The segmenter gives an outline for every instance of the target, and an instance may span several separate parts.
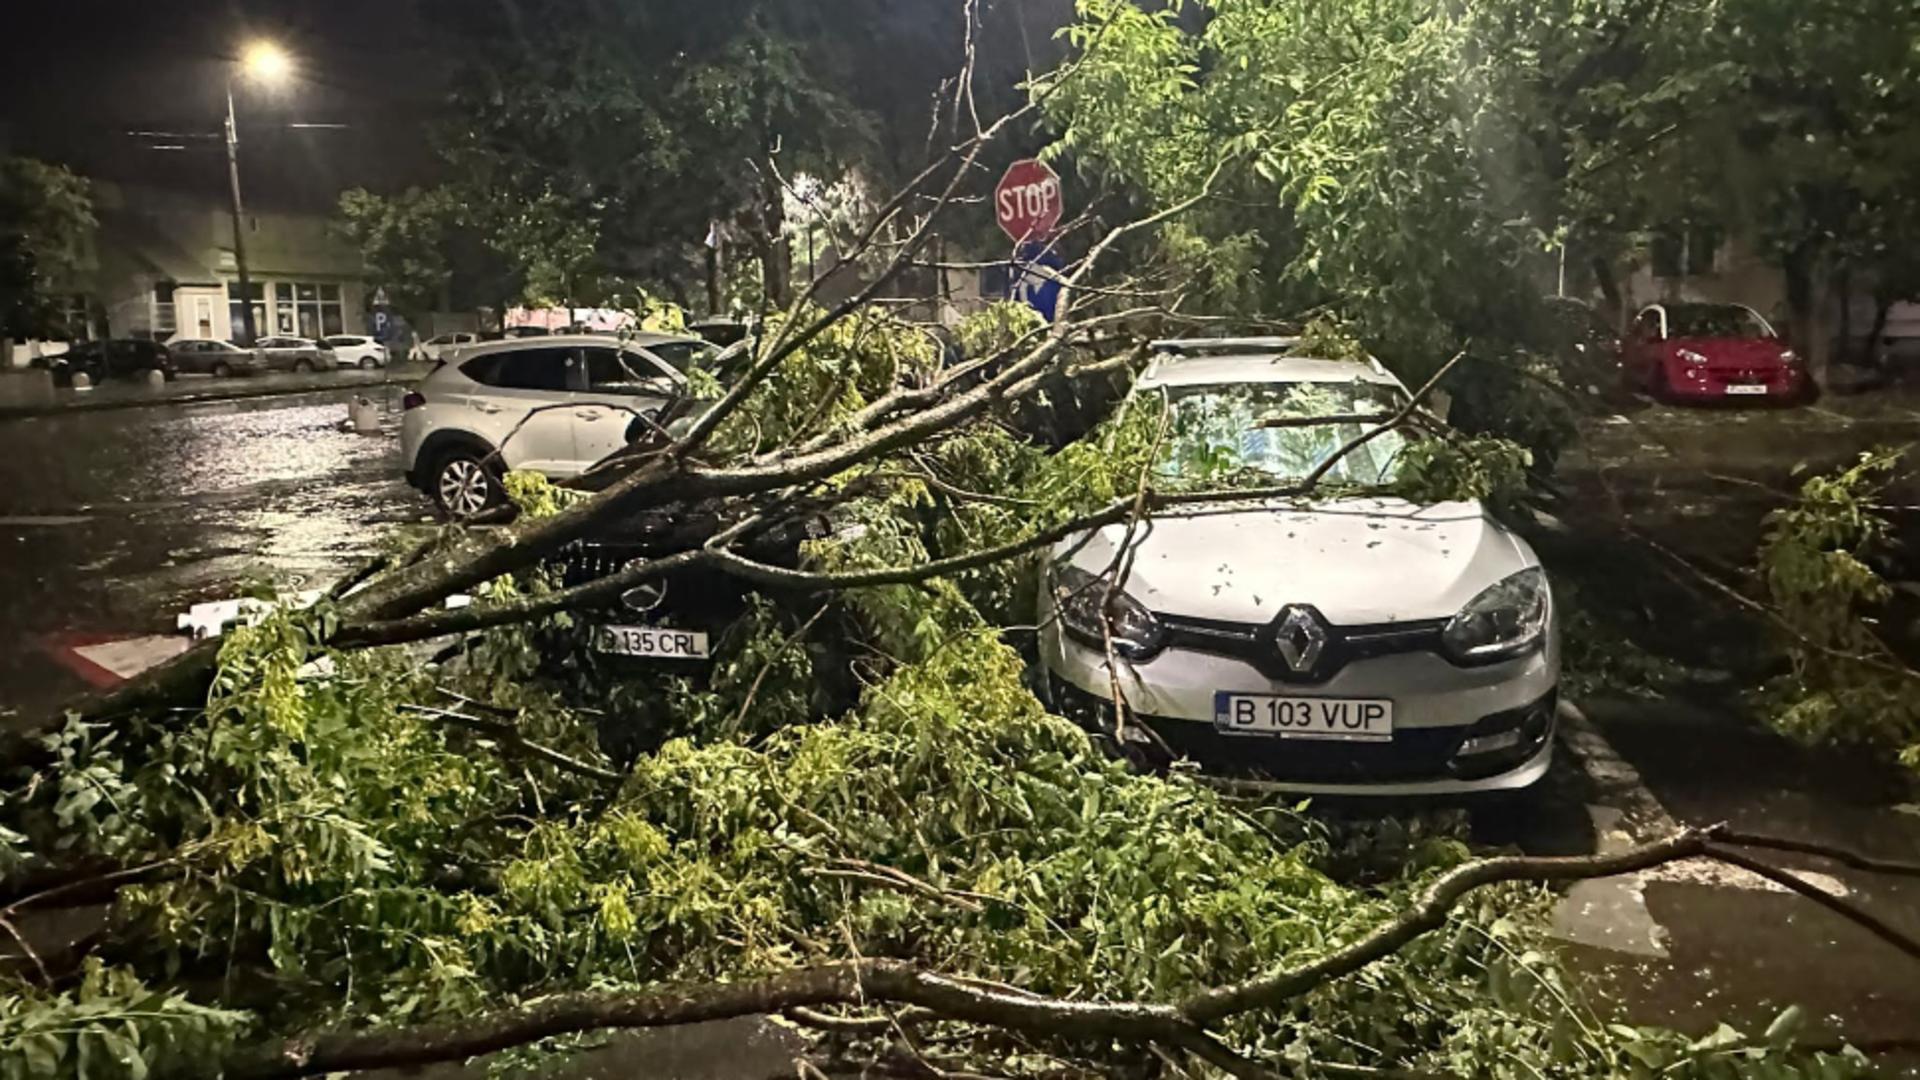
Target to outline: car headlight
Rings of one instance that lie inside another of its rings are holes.
[[[1783,349],[1780,354],[1779,358],[1782,363],[1791,366],[1797,363],[1799,358],[1796,352],[1791,349]]]
[[[1688,363],[1696,365],[1704,365],[1709,361],[1707,356],[1694,350],[1684,349],[1678,349],[1677,356]]]
[[[1442,633],[1443,644],[1453,660],[1465,664],[1491,663],[1519,656],[1538,648],[1545,639],[1551,608],[1551,594],[1545,575],[1538,566],[1515,573],[1482,591],[1448,622]]]
[[[1146,659],[1158,653],[1164,644],[1165,629],[1153,613],[1120,589],[1114,589],[1103,620],[1101,609],[1109,591],[1109,580],[1068,565],[1054,565],[1049,574],[1051,591],[1062,626],[1076,637],[1095,647],[1104,648],[1106,634],[1110,633],[1115,651],[1120,656],[1134,660]]]

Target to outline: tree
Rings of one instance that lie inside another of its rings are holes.
[[[372,285],[386,290],[394,306],[412,322],[440,306],[452,276],[446,251],[455,208],[447,191],[411,188],[397,196],[385,197],[357,188],[341,194],[338,210],[344,234],[361,249]]]
[[[1183,778],[1134,774],[1038,704],[990,612],[1033,576],[1018,558],[1085,529],[1134,524],[1169,508],[1313,494],[1316,477],[1277,489],[1159,489],[1152,473],[1163,416],[1150,400],[1121,409],[1094,437],[1052,453],[1021,433],[1040,394],[1122,374],[1143,357],[1146,337],[1182,319],[1182,288],[1156,286],[1164,266],[1117,267],[1111,256],[1212,199],[1209,185],[1140,215],[1074,222],[1089,238],[1061,272],[1065,308],[1050,326],[1001,308],[960,329],[958,358],[874,299],[919,260],[948,208],[986,193],[981,154],[1034,114],[1031,106],[983,124],[941,151],[863,225],[848,257],[877,267],[841,301],[821,306],[838,266],[768,324],[733,380],[563,491],[516,474],[517,521],[413,537],[301,610],[286,609],[54,719],[5,755],[13,795],[0,810],[0,920],[73,903],[111,901],[112,920],[98,936],[0,973],[0,1046],[40,1076],[129,1061],[124,1071],[278,1077],[459,1059],[513,1049],[568,1052],[582,1032],[774,1013],[819,1033],[805,1069],[993,1070],[1020,1076],[1154,1074],[1167,1065],[1263,1078],[1284,1069],[1467,1071],[1513,1063],[1594,1078],[1645,1068],[1704,1079],[1730,1061],[1858,1075],[1859,1056],[1791,1052],[1791,1015],[1761,1040],[1722,1033],[1705,1042],[1603,1023],[1577,1010],[1538,942],[1537,894],[1504,885],[1614,873],[1704,854],[1825,894],[1699,830],[1590,859],[1464,859],[1456,844],[1421,844],[1410,876],[1359,888],[1328,876],[1325,838],[1284,802],[1239,800]],[[696,569],[752,588],[710,681],[606,679],[581,652],[582,634],[634,586]],[[549,565],[571,542],[650,514],[646,549],[609,576],[570,584]],[[664,714],[659,740],[621,753],[601,733],[643,706]],[[854,701],[816,705],[818,684],[844,671]],[[1451,465],[1425,477],[1475,474],[1444,441],[1422,453]],[[1373,432],[1412,424],[1437,377]],[[1083,70],[1069,64],[1035,91],[1058,93]],[[780,558],[759,553],[781,533],[806,537]],[[432,658],[387,646],[438,640]]]
[[[86,182],[64,168],[25,158],[0,158],[0,359],[11,358],[11,338],[36,336],[50,330],[51,302],[60,286],[69,285],[90,259],[89,243],[96,223]]]

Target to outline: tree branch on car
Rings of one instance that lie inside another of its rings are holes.
[[[1621,851],[1582,856],[1504,856],[1469,860],[1434,878],[1410,905],[1360,937],[1296,966],[1233,984],[1199,989],[1168,1001],[1082,1002],[955,978],[895,959],[867,958],[838,961],[730,981],[671,985],[628,992],[564,993],[472,1019],[375,1031],[318,1032],[240,1051],[226,1063],[225,1075],[248,1080],[275,1080],[336,1072],[460,1061],[558,1036],[597,1030],[671,1027],[752,1015],[795,1014],[809,1023],[854,1034],[882,1033],[887,1029],[870,1020],[832,1017],[821,1009],[906,1006],[916,1024],[957,1020],[1048,1041],[1090,1040],[1181,1051],[1237,1077],[1275,1077],[1279,1071],[1222,1043],[1209,1029],[1238,1015],[1284,1007],[1322,985],[1363,971],[1445,923],[1461,900],[1476,890],[1506,882],[1568,882],[1640,872],[1703,856],[1756,872],[1822,905],[1912,956],[1920,957],[1920,943],[1852,904],[1838,903],[1797,876],[1727,847],[1720,827],[1690,828]],[[885,867],[848,865],[838,870],[936,902],[951,903],[949,892]],[[1333,1075],[1383,1075],[1348,1070]],[[1819,847],[1795,841],[1796,850]]]

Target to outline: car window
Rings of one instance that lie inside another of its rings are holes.
[[[1676,304],[1668,308],[1670,332],[1674,337],[1757,339],[1771,336],[1771,329],[1753,311],[1738,305],[1698,304]]]
[[[641,346],[648,352],[679,372],[708,368],[721,349],[706,341],[690,340],[653,343]]]
[[[623,395],[656,395],[671,392],[674,380],[649,358],[636,352],[600,347],[585,348],[587,383],[589,392]]]
[[[496,353],[467,362],[460,368],[468,377],[483,384],[503,388],[560,391],[571,389],[570,370],[575,361],[573,350],[565,348],[539,348]]]
[[[1242,481],[1257,484],[1304,478],[1349,442],[1404,405],[1406,395],[1393,385],[1354,380],[1349,382],[1243,383],[1177,387],[1169,392],[1171,424],[1156,470],[1163,479],[1183,487],[1232,486]],[[1394,479],[1407,438],[1398,429],[1387,431],[1347,453],[1324,475],[1327,482],[1378,485]],[[1306,425],[1297,421],[1327,417],[1331,422]]]
[[[352,336],[332,336],[325,339],[327,344],[334,346],[355,346],[361,344],[362,339]]]
[[[1662,336],[1661,329],[1661,316],[1659,312],[1654,310],[1645,310],[1636,318],[1635,329],[1638,336],[1647,340],[1660,340]]]

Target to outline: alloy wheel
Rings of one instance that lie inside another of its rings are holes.
[[[437,487],[438,496],[442,507],[453,517],[466,517],[478,513],[487,507],[491,492],[491,481],[479,462],[463,457],[448,461],[440,471]]]

